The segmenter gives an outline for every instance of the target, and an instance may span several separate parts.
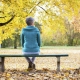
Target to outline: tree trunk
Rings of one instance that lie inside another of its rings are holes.
[[[4,48],[6,47],[6,40],[4,40],[1,45],[3,49]]]
[[[15,35],[14,44],[14,49],[17,49],[17,37]]]
[[[1,45],[0,43],[0,47],[1,49]]]
[[[68,46],[73,46],[73,39],[69,38],[68,39]]]

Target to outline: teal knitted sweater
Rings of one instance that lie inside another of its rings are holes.
[[[22,51],[25,52],[39,52],[40,50],[41,41],[40,37],[40,33],[37,27],[31,26],[27,26],[27,27],[22,29],[21,35],[21,39],[22,49],[23,47]]]

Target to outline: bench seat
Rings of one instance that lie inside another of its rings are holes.
[[[32,54],[25,55],[19,54],[0,54],[0,57],[65,57],[69,55],[67,54],[42,54],[38,55],[34,54],[36,55]]]
[[[60,57],[67,57],[69,55],[67,54],[43,54],[37,55],[31,54],[27,55],[17,54],[0,54],[1,61],[0,64],[0,71],[4,72],[5,71],[5,67],[4,63],[5,57],[56,57],[57,59],[57,70],[59,73],[60,69]]]

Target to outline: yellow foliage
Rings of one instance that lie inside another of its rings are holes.
[[[19,31],[24,27],[26,26],[25,22],[25,18],[28,16],[31,16],[36,18],[38,22],[42,24],[43,35],[41,35],[46,37],[48,34],[48,37],[51,36],[58,31],[59,31],[63,34],[65,33],[64,18],[67,17],[68,17],[69,20],[71,20],[74,15],[78,15],[80,7],[80,0],[23,0],[25,1],[21,0],[2,0],[0,1],[3,6],[0,5],[0,10],[3,12],[0,12],[0,17],[4,17],[5,18],[0,18],[0,23],[3,23],[7,21],[11,18],[12,15],[15,15],[15,17],[12,22],[11,22],[3,27],[0,27],[0,43],[5,39],[10,37],[11,38],[12,38],[12,34],[15,33],[16,28],[17,29],[19,29]],[[4,35],[3,33],[4,30]]]

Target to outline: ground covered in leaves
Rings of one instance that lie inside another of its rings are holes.
[[[80,80],[80,68],[78,69],[64,70],[59,71],[61,72],[56,72],[55,70],[51,70],[43,68],[42,70],[37,70],[29,71],[25,70],[21,71],[17,70],[7,70],[3,73],[0,72],[0,80]]]
[[[4,73],[0,72],[0,80],[80,80],[80,49],[79,47],[77,48],[64,48],[66,49],[62,48],[50,48],[46,49],[46,48],[41,49],[41,54],[70,54],[68,55],[70,56],[61,58],[61,64],[60,66],[61,70],[58,74],[56,71],[57,66],[56,62],[57,64],[56,60],[57,61],[56,57],[49,57],[47,58],[48,57],[44,58],[46,57],[41,58],[43,57],[36,58],[35,62],[36,66],[36,69],[38,70],[32,71],[27,71],[28,64],[25,58],[18,58],[20,57],[16,58],[14,57],[10,58],[6,57],[5,60],[5,67],[6,69]],[[0,49],[0,54],[21,54],[21,49]]]

